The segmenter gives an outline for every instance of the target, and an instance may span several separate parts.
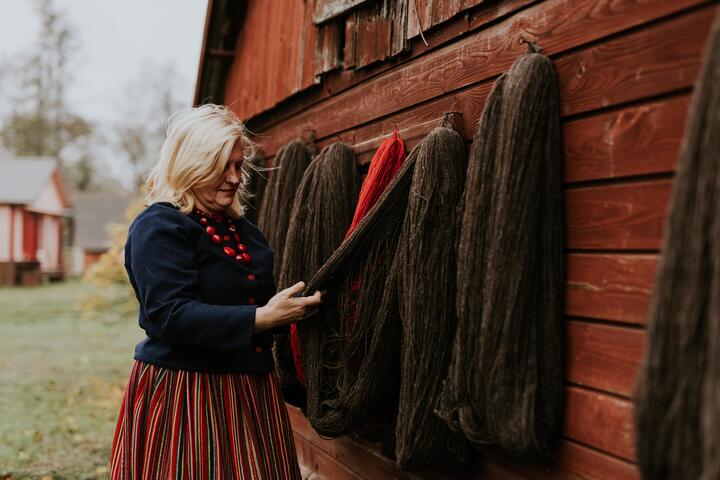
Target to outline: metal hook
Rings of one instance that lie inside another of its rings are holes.
[[[522,36],[521,36],[519,40],[519,43],[526,43],[528,47],[527,49],[527,53],[541,53],[542,49],[537,42],[529,40]]]

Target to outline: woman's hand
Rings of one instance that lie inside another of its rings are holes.
[[[286,289],[279,292],[268,301],[267,305],[256,309],[256,314],[254,331],[256,332],[290,323],[304,319],[318,311],[321,300],[321,295],[320,291],[316,291],[312,296],[306,297],[295,297],[295,295],[303,291],[305,287],[304,282],[299,282],[294,285]]]

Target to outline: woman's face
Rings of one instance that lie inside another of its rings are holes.
[[[209,213],[220,212],[224,210],[232,204],[237,193],[241,180],[241,169],[244,157],[241,142],[237,142],[229,157],[228,163],[222,176],[214,182],[204,186],[191,189],[198,203],[198,208]]]

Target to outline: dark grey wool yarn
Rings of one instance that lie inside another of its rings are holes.
[[[277,281],[279,289],[284,289],[300,281],[308,281],[319,269],[341,243],[352,220],[359,193],[359,177],[354,152],[350,147],[341,143],[335,143],[323,149],[319,155],[315,157],[306,169],[295,196],[286,237],[281,270]],[[278,375],[286,388],[298,384],[290,348],[288,334],[278,334],[275,338],[274,353]],[[296,392],[291,400],[300,395]]]
[[[275,165],[277,169],[273,170],[263,197],[258,220],[258,226],[265,235],[274,254],[274,261],[273,268],[275,279],[278,278],[282,264],[282,257],[293,204],[296,192],[305,171],[311,160],[311,153],[305,144],[298,140],[293,140],[278,152],[275,159]]]
[[[309,283],[306,292],[319,288],[328,290],[327,302],[315,317],[299,324],[307,391],[307,414],[313,427],[323,435],[336,436],[358,431],[368,419],[389,411],[397,420],[380,415],[396,427],[390,443],[402,468],[422,468],[446,447],[451,432],[431,411],[448,366],[454,333],[455,253],[459,223],[457,218],[467,160],[462,136],[450,128],[438,127],[417,145],[376,204]]]
[[[467,167],[467,153],[462,136],[453,130],[439,127],[425,139],[422,152],[418,155],[395,259],[398,281],[398,309],[402,324],[401,361],[401,378],[395,444],[396,463],[404,469],[417,469],[429,465],[446,447],[452,433],[441,419],[435,415],[433,410],[441,391],[443,380],[448,372],[457,320],[455,308],[456,284],[457,244],[460,230],[461,202]]]
[[[509,71],[498,79],[488,99],[473,142],[464,197],[464,208],[457,263],[457,307],[458,319],[452,363],[437,410],[451,428],[462,431],[477,448],[494,444],[519,457],[550,457],[552,443],[559,432],[562,414],[563,376],[563,305],[564,295],[562,162],[557,81],[550,59],[538,53],[529,53],[516,60]]]
[[[678,170],[671,199],[669,216],[650,310],[645,357],[637,382],[635,404],[636,446],[639,467],[645,479],[720,479],[720,128],[720,22],[716,20],[709,39],[704,62],[694,92],[678,163]]]

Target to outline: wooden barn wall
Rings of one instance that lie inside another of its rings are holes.
[[[324,74],[322,83],[249,120],[250,129],[259,133],[269,159],[288,141],[312,130],[321,147],[339,139],[357,147],[359,163],[367,163],[381,138],[398,126],[410,148],[435,125],[444,112],[462,113],[465,139],[470,143],[491,84],[526,48],[524,41],[536,41],[554,63],[559,79],[564,136],[565,166],[567,293],[565,309],[567,334],[566,415],[556,463],[549,466],[533,465],[491,454],[476,468],[490,478],[637,478],[633,440],[631,394],[645,342],[645,324],[667,208],[688,105],[709,30],[720,0],[487,0],[425,32],[427,47],[419,37],[410,39],[406,54],[362,69],[340,69]],[[322,440],[310,429],[299,412],[291,410],[301,462],[321,478],[406,478],[387,462],[351,439]],[[241,102],[242,89],[230,79],[226,103]],[[434,472],[414,478],[463,478],[455,474]]]

